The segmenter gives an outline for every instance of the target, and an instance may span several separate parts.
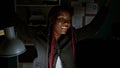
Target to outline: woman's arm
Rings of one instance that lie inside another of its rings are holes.
[[[97,33],[104,22],[106,18],[108,11],[108,7],[104,6],[102,7],[101,8],[98,12],[97,14],[91,22],[91,23],[81,28],[75,30],[76,34],[77,37],[76,37],[78,41],[82,40],[92,35]]]

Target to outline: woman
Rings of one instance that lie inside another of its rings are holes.
[[[43,33],[44,31],[43,32],[42,30],[42,34],[35,35],[36,37],[40,37],[39,38],[33,42],[39,43],[37,45],[36,43],[37,53],[38,51],[38,56],[36,60],[38,60],[38,65],[35,66],[35,68],[38,66],[38,68],[40,67],[41,68],[49,68],[47,67],[52,68],[75,68],[74,57],[75,59],[74,50],[74,40],[72,29],[73,31],[72,26],[72,21],[71,23],[72,18],[72,14],[74,14],[70,11],[72,11],[72,8],[63,6],[56,6],[52,8],[49,13],[48,18],[48,31],[47,33]],[[42,37],[43,38],[47,40],[45,41],[44,42],[42,38],[41,40],[41,35]],[[39,41],[37,40],[39,39]],[[44,51],[41,51],[42,50]]]
[[[65,6],[54,6],[50,11],[48,17],[48,32],[44,31],[39,31],[39,32],[35,34],[33,42],[36,43],[36,47],[38,56],[34,61],[34,68],[76,68],[75,55],[75,47],[74,45],[79,41],[86,38],[86,37],[90,37],[89,36],[97,33],[97,31],[103,23],[104,20],[106,15],[107,9],[106,7],[102,7],[96,16],[90,24],[82,28],[78,29],[74,29],[72,26],[72,21],[73,9],[69,7]]]
[[[73,9],[69,6],[54,6],[50,11],[48,15],[48,27],[42,27],[35,29],[31,28],[33,29],[27,30],[23,29],[23,30],[17,27],[22,32],[19,32],[23,35],[24,35],[30,39],[34,44],[36,48],[37,52],[37,59],[36,57],[33,63],[33,68],[76,68],[75,55],[75,44],[81,40],[82,40],[94,34],[98,33],[98,31],[100,28],[100,26],[105,22],[103,22],[106,16],[108,8],[105,6],[102,7],[97,14],[90,24],[86,25],[86,26],[79,29],[75,29],[72,27],[72,23]]]

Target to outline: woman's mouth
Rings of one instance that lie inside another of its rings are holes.
[[[61,28],[62,33],[63,31],[66,32],[68,28],[64,26],[62,27]]]

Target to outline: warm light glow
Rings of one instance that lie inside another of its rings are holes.
[[[4,30],[0,30],[0,36],[1,36],[5,35]]]

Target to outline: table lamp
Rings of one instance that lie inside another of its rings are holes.
[[[0,57],[8,57],[6,58],[17,56],[25,52],[26,50],[24,44],[21,40],[17,38],[15,34],[14,27],[13,26],[9,26],[9,27],[3,29],[4,31],[5,36],[4,34],[5,38],[0,44]]]

